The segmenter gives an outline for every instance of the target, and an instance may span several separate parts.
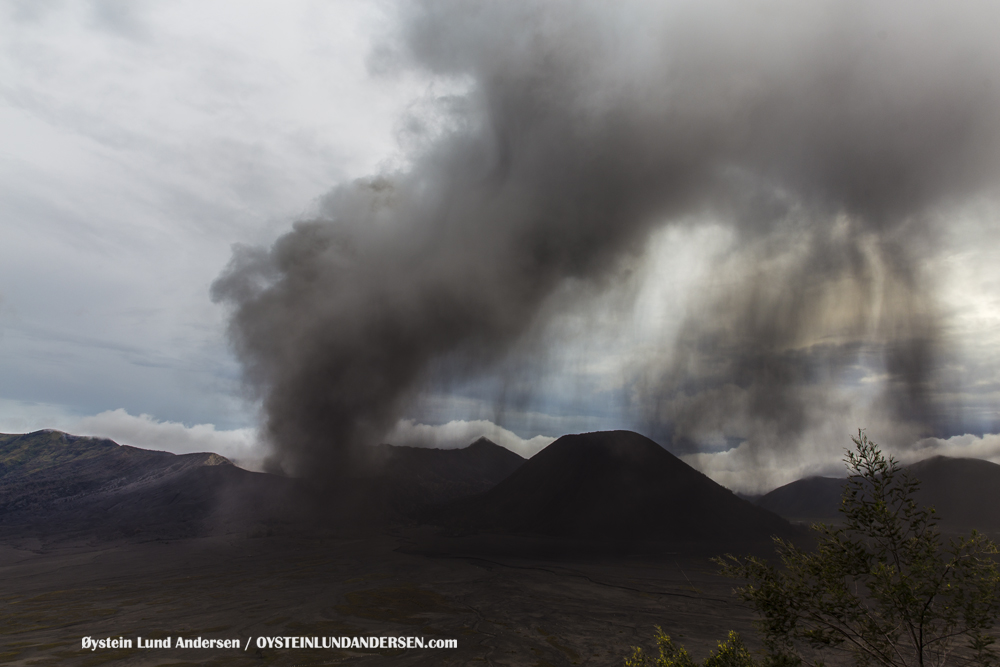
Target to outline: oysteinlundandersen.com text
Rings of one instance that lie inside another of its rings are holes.
[[[251,637],[244,641],[240,639],[218,639],[170,637],[156,639],[137,637],[134,642],[131,638],[118,637],[95,638],[87,636],[81,639],[82,649],[93,651],[100,649],[151,649],[156,648],[237,649],[247,650],[253,645],[260,649],[422,649],[457,648],[457,639],[428,639],[413,636],[321,637],[283,636],[269,637],[265,636]]]

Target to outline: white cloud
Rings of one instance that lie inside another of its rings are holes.
[[[555,440],[555,438],[539,435],[529,439],[522,438],[512,432],[486,420],[465,421],[457,420],[440,425],[430,425],[417,423],[410,418],[399,421],[386,438],[387,442],[394,445],[448,449],[465,447],[480,437],[484,437],[524,457],[529,458]]]
[[[846,450],[853,447],[848,435],[814,432],[802,440],[807,443],[792,451],[755,449],[748,440],[738,446],[722,452],[689,454],[680,458],[727,488],[752,493],[763,493],[801,478],[817,475],[833,477],[845,476],[846,472],[843,461]],[[880,440],[879,429],[871,429],[866,431],[871,439],[878,443],[884,452],[906,465],[938,455],[960,458],[972,458],[986,460],[1000,464],[1000,434],[987,433],[982,436],[967,434],[944,439],[932,438],[888,444]]]
[[[842,476],[843,465],[840,460],[844,452],[829,451],[824,455],[803,455],[803,451],[791,453],[768,450],[762,451],[754,449],[746,440],[738,446],[722,452],[689,454],[679,457],[718,483],[735,491],[760,494],[801,478],[817,475],[828,476]]]
[[[897,455],[901,462],[908,463],[938,455],[953,457],[977,458],[1000,464],[1000,434],[988,433],[980,437],[970,434],[954,436],[947,439],[929,438],[919,441],[912,450],[902,452]]]
[[[35,404],[0,399],[0,433],[22,433],[51,428],[77,435],[109,438],[121,444],[147,449],[176,453],[215,452],[248,469],[260,470],[269,450],[254,428],[220,429],[210,423],[187,426],[182,423],[162,420],[148,414],[133,415],[121,408],[83,417],[69,413],[61,406],[49,404]],[[488,420],[454,421],[439,425],[429,425],[406,419],[399,421],[386,438],[386,442],[396,445],[449,449],[465,447],[480,437],[484,437],[527,458],[533,455],[556,439],[541,435],[526,439]]]
[[[188,427],[181,423],[157,420],[148,414],[134,416],[121,409],[115,409],[81,419],[72,428],[73,434],[110,438],[118,443],[151,450],[166,451],[178,454],[201,452],[215,452],[246,468],[258,469],[266,451],[258,439],[256,429],[246,428],[231,430],[217,430],[213,424],[199,424]]]

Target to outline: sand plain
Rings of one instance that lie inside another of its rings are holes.
[[[231,535],[172,541],[77,542],[13,538],[0,545],[0,576],[4,582],[0,610],[4,639],[0,662],[15,665],[324,665],[347,664],[370,665],[620,665],[634,644],[650,646],[657,624],[702,658],[731,628],[744,633],[752,646],[751,614],[731,597],[732,581],[718,576],[706,557],[669,554],[629,557],[564,553],[557,558],[529,557],[501,549],[463,553],[461,543],[427,549],[427,529],[415,528],[361,537]],[[458,639],[457,649],[256,649],[257,636],[346,636],[413,636]],[[252,638],[250,649],[169,649],[81,650],[81,637],[148,637]]]

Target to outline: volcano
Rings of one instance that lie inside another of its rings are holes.
[[[674,456],[650,439],[631,431],[612,431],[563,436],[530,459],[490,491],[448,506],[443,515],[445,522],[465,532],[508,533],[588,540],[717,544],[765,541],[772,535],[793,536],[797,531],[785,520],[742,499]]]

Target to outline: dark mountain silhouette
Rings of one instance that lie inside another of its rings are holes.
[[[564,436],[545,448],[492,489],[480,495],[445,507],[437,519],[465,533],[495,532],[589,540],[718,544],[766,540],[773,534],[789,536],[796,532],[785,520],[742,499],[669,453],[653,441],[629,430]]]
[[[921,487],[916,498],[922,505],[935,507],[940,525],[958,528],[978,528],[988,530],[1000,530],[1000,465],[977,459],[936,456],[906,467],[909,473],[921,481]],[[758,502],[759,506],[792,520],[829,520],[838,518],[841,494],[846,480],[838,478],[809,477],[778,488],[762,497]]]
[[[1000,530],[1000,465],[977,459],[936,456],[907,467],[911,474],[922,481],[922,487],[918,497],[920,501],[935,508],[942,524],[963,527]]]
[[[789,519],[798,520],[827,520],[839,517],[839,510],[845,479],[816,476],[812,476],[795,481],[773,490],[759,498],[756,502],[758,506]]]
[[[438,449],[385,445],[370,448],[366,477],[378,487],[378,491],[388,495],[391,508],[397,512],[407,515],[431,505],[481,493],[491,488],[517,470],[525,461],[521,456],[482,437],[462,449]]]

